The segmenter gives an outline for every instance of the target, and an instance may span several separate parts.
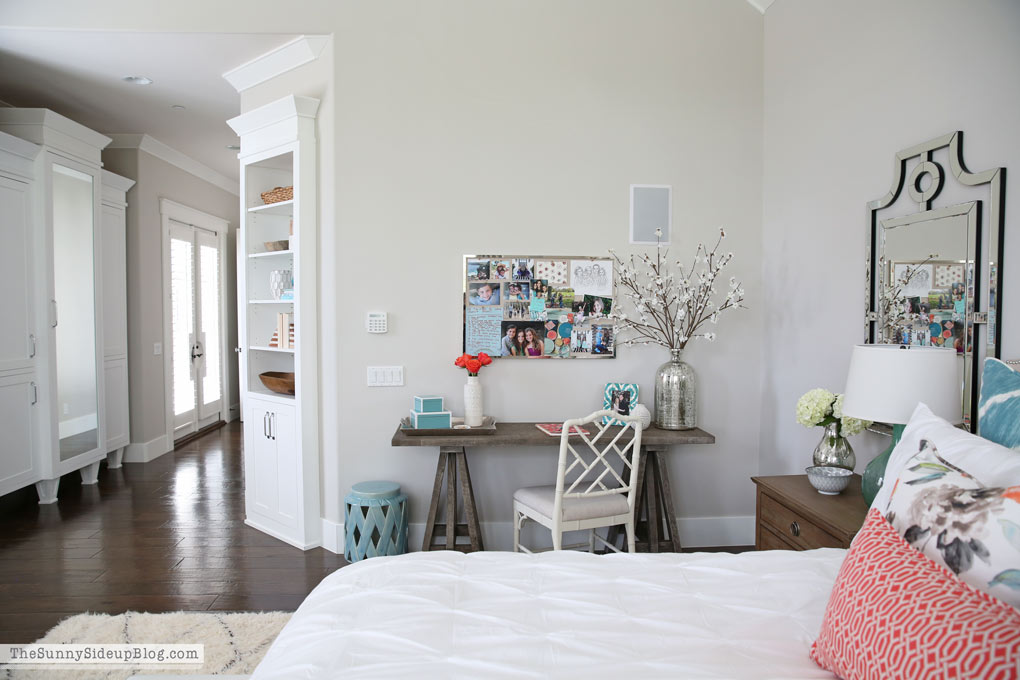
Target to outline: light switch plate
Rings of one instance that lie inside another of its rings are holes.
[[[367,369],[367,386],[385,387],[404,386],[403,370],[403,366],[369,366]]]

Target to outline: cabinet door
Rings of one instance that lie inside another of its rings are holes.
[[[29,189],[28,184],[0,176],[0,224],[4,242],[0,246],[0,272],[3,272],[4,290],[0,298],[0,364],[0,371],[29,368],[34,354],[34,342],[30,336],[36,332],[33,321],[33,292],[35,285],[32,276],[33,249]]]
[[[125,209],[104,204],[102,208],[102,263],[104,339],[104,357],[127,355],[126,258],[126,236]]]
[[[301,495],[299,487],[300,473],[300,459],[295,434],[295,409],[281,406],[276,408],[272,415],[271,429],[277,451],[277,468],[275,472],[278,486],[278,521],[288,526],[297,527],[299,514],[301,510]]]
[[[297,527],[300,504],[299,474],[294,427],[294,409],[288,407],[250,398],[244,430],[248,433],[245,456],[248,510],[283,527]]]
[[[266,517],[275,517],[278,504],[278,493],[276,477],[277,459],[277,447],[270,433],[270,421],[272,412],[265,402],[250,400],[244,429],[249,433],[245,455],[248,510]]]
[[[123,358],[105,360],[105,406],[107,452],[125,445],[129,442],[129,413],[127,359]]]
[[[32,373],[0,378],[0,435],[4,441],[0,452],[0,496],[40,480],[36,463],[36,439],[34,433],[34,415],[36,396]]]

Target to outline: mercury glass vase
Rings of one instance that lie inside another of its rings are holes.
[[[696,428],[696,378],[693,368],[682,360],[683,349],[671,349],[672,356],[670,360],[658,368],[655,381],[654,421],[657,428],[669,430],[687,430]]]
[[[827,466],[844,468],[853,471],[856,464],[855,454],[847,438],[838,434],[838,423],[834,422],[826,425],[821,440],[814,450],[813,459],[813,466]]]

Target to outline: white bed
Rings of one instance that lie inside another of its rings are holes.
[[[845,550],[822,549],[804,552],[772,551],[731,554],[619,554],[603,556],[572,552],[538,554],[433,552],[372,559],[346,567],[329,576],[310,594],[280,634],[253,675],[253,680],[309,680],[379,678],[617,678],[624,680],[643,678],[834,678],[811,662],[807,652],[818,631]]]

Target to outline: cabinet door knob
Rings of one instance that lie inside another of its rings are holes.
[[[790,530],[793,536],[800,536],[800,528],[799,523],[795,521],[790,524]]]

